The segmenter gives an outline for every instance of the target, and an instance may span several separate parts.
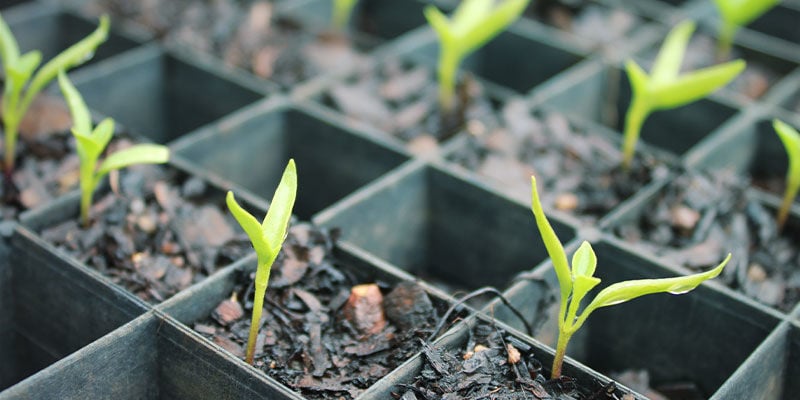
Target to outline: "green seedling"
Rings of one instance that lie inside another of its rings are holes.
[[[713,278],[720,274],[730,258],[730,254],[715,268],[706,272],[687,276],[672,278],[634,280],[615,283],[601,290],[578,316],[578,312],[583,298],[602,281],[594,276],[597,260],[596,256],[590,244],[584,241],[573,255],[571,269],[562,245],[546,217],[541,205],[536,186],[536,180],[532,176],[532,210],[543,241],[554,266],[560,288],[560,307],[558,317],[559,334],[552,369],[552,379],[560,376],[567,345],[573,334],[583,325],[590,314],[599,308],[620,304],[644,295],[658,293],[684,294],[692,290],[705,280]]]
[[[256,340],[259,330],[264,298],[268,284],[271,268],[279,253],[287,233],[287,229],[291,216],[297,189],[297,176],[294,160],[290,160],[283,173],[282,178],[275,192],[271,203],[263,222],[259,223],[255,217],[241,207],[236,201],[232,192],[228,192],[226,200],[231,212],[249,237],[257,255],[257,268],[255,280],[255,289],[253,310],[246,353],[246,362],[252,365],[255,352]]]
[[[169,158],[169,151],[165,146],[150,144],[143,144],[135,145],[108,155],[98,167],[98,159],[105,150],[112,137],[114,129],[114,121],[107,117],[93,129],[89,110],[80,94],[62,70],[58,75],[59,86],[68,104],[73,121],[72,133],[76,140],[76,146],[80,164],[79,172],[81,197],[80,206],[80,216],[83,226],[89,226],[89,211],[92,201],[93,194],[100,182],[109,172],[137,164],[154,164],[167,162]]]
[[[625,65],[632,92],[632,99],[626,115],[623,149],[623,168],[629,170],[642,126],[651,112],[679,107],[701,99],[733,80],[745,67],[745,61],[737,60],[680,75],[680,68],[688,42],[695,28],[693,21],[684,21],[671,30],[666,38],[656,58],[650,76],[634,61],[629,59]]]
[[[14,168],[16,146],[18,135],[18,127],[35,97],[47,85],[58,75],[59,71],[65,71],[81,64],[91,59],[97,47],[107,39],[109,27],[108,17],[104,15],[100,19],[98,28],[88,36],[62,52],[47,63],[34,74],[41,61],[41,53],[34,50],[21,55],[17,42],[4,20],[0,16],[0,57],[2,57],[6,80],[2,103],[3,122],[5,135],[5,174],[9,177]]]
[[[790,209],[800,189],[800,133],[789,125],[777,119],[773,120],[773,127],[785,147],[789,161],[789,166],[786,178],[786,187],[782,203],[777,216],[777,226],[780,231],[783,227],[788,217]]]
[[[463,59],[499,34],[518,18],[528,4],[529,0],[505,0],[502,4],[495,6],[495,0],[463,0],[449,19],[433,5],[428,5],[424,10],[425,17],[437,34],[440,42],[440,53],[438,65],[439,95],[440,106],[448,113],[454,109],[455,85],[458,68]]]
[[[748,24],[768,11],[780,2],[780,0],[713,0],[720,15],[721,21],[717,51],[717,55],[718,59],[723,60],[727,58],[730,53],[734,37],[740,28]]]
[[[338,32],[344,32],[349,22],[352,11],[358,0],[333,0],[332,25],[333,29]]]

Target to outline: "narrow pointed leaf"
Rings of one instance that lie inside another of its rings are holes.
[[[735,25],[744,26],[748,24],[769,10],[780,2],[780,0],[714,0],[723,20]]]
[[[113,135],[114,129],[114,120],[110,118],[106,118],[98,124],[95,128],[92,134],[93,139],[96,141],[103,151],[108,145]]]
[[[30,77],[41,61],[41,53],[38,51],[31,51],[22,56],[12,65],[7,69],[10,79],[16,80],[18,82],[22,83],[27,82]]]
[[[429,23],[440,38],[443,43],[452,43],[453,37],[449,23],[445,15],[433,5],[427,5],[423,11],[424,15]]]
[[[732,81],[745,67],[745,62],[740,59],[726,63],[706,68],[683,75],[673,82],[668,84],[651,87],[651,95],[656,107],[662,109],[678,107],[701,99]]]
[[[599,284],[602,281],[598,278],[589,276],[580,275],[575,277],[575,279],[573,283],[572,302],[576,302],[579,303],[575,306],[578,306],[587,293]]]
[[[451,27],[457,35],[466,33],[468,31],[475,28],[480,25],[482,20],[491,12],[494,0],[463,0],[461,2],[450,18]]]
[[[296,167],[293,159],[290,159],[270,204],[267,214],[262,224],[262,228],[265,238],[271,247],[274,254],[278,253],[284,240],[291,217],[297,189],[297,178]]]
[[[106,157],[100,166],[97,174],[101,176],[113,170],[124,168],[131,165],[142,164],[156,164],[168,162],[169,157],[169,150],[164,146],[152,144],[139,144],[116,152]]]
[[[561,243],[545,215],[541,205],[536,185],[536,179],[532,175],[531,179],[532,189],[532,197],[531,206],[536,222],[538,228],[545,246],[554,266],[561,290],[561,296],[562,304],[564,304],[572,291],[572,280],[569,266],[566,254]]]
[[[631,87],[633,93],[636,94],[644,93],[649,79],[645,71],[634,61],[634,60],[630,59],[625,62],[625,68]]]
[[[79,157],[82,163],[85,160],[91,159],[96,160],[105,148],[99,146],[93,135],[80,132],[73,128],[71,131],[76,140],[76,146]]]
[[[226,198],[227,205],[232,214],[242,228],[248,236],[258,256],[259,261],[274,259],[274,255],[266,239],[261,225],[256,218],[240,206],[236,201],[232,191],[228,191]]]
[[[19,56],[19,48],[16,40],[2,16],[0,16],[0,57],[2,57],[2,61],[6,66],[15,64]]]
[[[469,53],[482,46],[500,33],[515,21],[517,20],[527,5],[529,0],[507,0],[495,7],[487,17],[477,26],[467,32],[460,38],[464,44],[465,52]]]
[[[694,22],[690,21],[683,21],[672,29],[665,40],[656,58],[650,75],[653,83],[657,83],[668,82],[678,76],[685,51],[691,36],[695,28]]]
[[[694,289],[704,281],[718,276],[730,259],[732,255],[728,254],[728,256],[715,268],[706,272],[681,277],[657,279],[648,279],[627,281],[613,284],[604,289],[597,295],[584,312],[582,317],[586,316],[594,310],[598,308],[619,304],[648,294],[661,293],[682,294]]]
[[[580,276],[590,277],[594,274],[597,262],[597,259],[592,247],[587,241],[583,241],[581,245],[573,255],[572,262],[572,274],[573,278]]]
[[[58,77],[59,86],[63,95],[67,102],[73,121],[73,129],[85,135],[91,134],[91,120],[90,113],[82,97],[75,87],[67,77],[63,71],[60,71]]]
[[[783,144],[789,160],[789,168],[787,173],[791,186],[800,183],[800,133],[789,125],[777,119],[773,120],[773,127]]]

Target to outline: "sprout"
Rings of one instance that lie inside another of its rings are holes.
[[[257,269],[256,273],[254,303],[246,354],[246,362],[252,365],[255,351],[256,340],[258,333],[263,305],[272,265],[277,258],[286,235],[287,229],[295,200],[297,188],[297,175],[294,161],[290,159],[275,193],[267,213],[262,223],[240,206],[236,201],[232,192],[228,192],[226,200],[231,212],[249,237],[257,255]]]
[[[635,61],[629,59],[625,66],[632,90],[632,99],[626,115],[623,149],[623,168],[629,169],[642,126],[650,113],[654,111],[679,107],[701,99],[734,79],[745,67],[745,63],[741,59],[680,75],[680,68],[689,39],[696,27],[692,21],[684,21],[672,29],[665,40],[656,58],[649,77]]]
[[[92,129],[90,113],[81,95],[61,70],[58,74],[59,86],[68,104],[73,120],[72,133],[76,140],[76,146],[80,164],[80,189],[81,193],[80,212],[81,221],[84,226],[89,226],[89,210],[91,205],[93,193],[103,177],[111,171],[137,164],[153,164],[168,162],[169,152],[166,146],[150,144],[135,145],[107,156],[98,168],[97,163],[100,156],[104,151],[111,139],[114,129],[114,121],[108,117]]]
[[[789,161],[789,166],[786,177],[786,187],[782,203],[777,218],[777,225],[779,230],[783,228],[788,217],[790,208],[800,188],[800,133],[789,125],[777,119],[773,120],[773,127],[785,147]]]
[[[428,5],[424,10],[424,14],[429,23],[436,32],[440,41],[440,54],[438,66],[439,94],[440,105],[444,111],[451,111],[454,106],[454,99],[455,81],[458,68],[464,58],[497,35],[518,18],[528,4],[528,0],[506,0],[501,4],[495,7],[494,0],[463,0],[449,19],[433,5]]]
[[[344,32],[349,21],[352,11],[358,0],[333,0],[332,27],[339,32]]]
[[[570,338],[581,327],[592,312],[599,308],[623,303],[644,295],[658,293],[684,294],[692,290],[705,280],[713,278],[719,274],[730,259],[730,254],[715,268],[706,272],[674,278],[632,280],[613,284],[600,291],[578,316],[578,310],[585,295],[602,281],[594,275],[597,261],[596,256],[590,244],[584,241],[573,255],[571,269],[562,245],[544,214],[537,191],[535,178],[531,176],[532,186],[532,209],[539,230],[548,253],[551,257],[560,287],[560,306],[558,318],[559,335],[552,370],[552,378],[560,377],[563,361]]]
[[[735,33],[742,27],[748,24],[762,15],[780,2],[780,0],[713,0],[721,17],[722,21],[719,32],[719,38],[717,50],[718,59],[726,59],[729,55]]]
[[[108,17],[104,15],[100,19],[98,28],[88,36],[64,51],[51,60],[34,74],[34,70],[38,67],[41,61],[41,53],[36,50],[20,55],[17,42],[4,20],[0,16],[0,56],[2,60],[6,78],[6,82],[2,104],[2,109],[5,138],[5,174],[9,177],[14,168],[16,145],[19,125],[36,95],[51,81],[55,78],[60,71],[64,71],[81,64],[90,59],[98,46],[107,39],[109,27]]]

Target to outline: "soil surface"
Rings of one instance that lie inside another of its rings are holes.
[[[420,341],[430,335],[446,306],[432,300],[420,286],[413,282],[403,282],[392,286],[385,282],[363,281],[355,275],[364,271],[352,271],[338,265],[332,254],[337,234],[306,224],[298,224],[291,227],[282,251],[272,270],[256,348],[254,365],[287,386],[312,399],[349,399],[354,398],[420,350]],[[252,312],[254,273],[241,274],[230,298],[223,300],[208,319],[194,323],[194,329],[238,357],[244,359]]]
[[[424,366],[411,384],[398,385],[394,398],[405,400],[428,399],[580,399],[616,399],[633,400],[633,395],[621,393],[613,383],[605,387],[586,388],[578,387],[574,379],[564,376],[558,379],[548,379],[549,375],[534,355],[532,347],[489,322],[479,320],[470,330],[470,336],[464,348],[452,352],[425,343],[423,350]]]
[[[576,1],[542,1],[532,2],[526,10],[524,15],[562,30],[573,33],[590,42],[595,47],[604,47],[616,44],[621,40],[625,40],[632,30],[642,22],[640,18],[624,10],[606,7],[584,0]]]
[[[323,73],[351,66],[364,64],[366,60],[358,46],[352,46],[350,41],[340,35],[312,32],[293,19],[276,15],[274,5],[271,1],[255,0],[206,0],[200,1],[186,0],[172,1],[160,0],[142,1],[110,0],[89,0],[85,6],[88,13],[97,15],[107,13],[117,18],[132,21],[142,26],[164,42],[179,47],[186,47],[218,57],[228,65],[244,69],[261,78],[269,79],[286,88]]]
[[[642,151],[635,156],[631,171],[623,171],[620,165],[622,156],[619,146],[602,135],[573,126],[562,114],[553,112],[531,112],[524,102],[512,100],[506,104],[499,114],[499,127],[485,130],[469,136],[466,145],[451,154],[449,160],[489,178],[497,184],[498,188],[523,201],[530,201],[530,175],[536,175],[543,203],[560,210],[572,213],[590,222],[600,218],[655,178],[661,178],[667,174],[667,167]]]
[[[637,221],[614,228],[614,233],[623,239],[641,246],[678,264],[694,270],[706,270],[715,266],[730,252],[733,257],[719,279],[728,285],[763,303],[787,312],[800,300],[800,229],[790,221],[782,232],[778,231],[775,220],[775,210],[769,209],[752,197],[753,193],[747,190],[749,182],[731,173],[723,171],[711,173],[684,172],[644,209]]]
[[[93,268],[149,303],[158,303],[208,276],[216,270],[252,252],[249,240],[225,207],[222,193],[209,187],[203,180],[185,175],[174,169],[160,166],[145,165],[131,167],[120,172],[117,184],[119,194],[95,194],[94,203],[90,213],[91,223],[89,227],[82,227],[75,217],[60,224],[43,230],[40,235],[47,241]]]
[[[323,102],[343,113],[350,118],[364,122],[392,135],[407,143],[409,150],[416,154],[424,154],[437,151],[439,142],[449,139],[463,128],[482,124],[479,119],[492,112],[492,102],[479,83],[467,75],[461,80],[456,91],[457,103],[453,112],[441,113],[438,98],[438,87],[435,71],[430,67],[408,63],[392,58],[381,63],[378,67],[367,70],[347,81],[336,84],[323,95]]]

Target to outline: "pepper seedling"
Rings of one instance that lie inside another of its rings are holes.
[[[717,55],[718,59],[723,60],[727,58],[730,53],[732,46],[733,39],[740,28],[748,24],[768,11],[780,2],[780,0],[713,0],[720,15],[721,19],[721,24],[718,32],[719,37],[717,49]]]
[[[274,194],[267,213],[264,219],[261,223],[252,215],[241,207],[236,201],[232,192],[228,191],[226,200],[228,207],[235,218],[249,237],[257,255],[257,268],[255,280],[255,286],[254,303],[246,353],[246,362],[252,365],[255,352],[256,340],[259,330],[264,298],[268,284],[271,268],[279,253],[287,233],[287,229],[291,216],[297,189],[297,176],[294,160],[290,159],[284,171],[280,182]]]
[[[357,3],[358,0],[333,0],[332,21],[332,26],[335,31],[340,32],[344,32],[348,24],[353,9]]]
[[[440,52],[438,64],[439,98],[441,108],[449,113],[454,108],[455,86],[457,71],[463,59],[499,34],[518,18],[527,6],[529,0],[505,0],[502,4],[495,6],[495,0],[463,0],[449,19],[433,5],[425,6],[424,14],[428,22],[437,34],[440,42]]]
[[[692,21],[684,21],[672,29],[666,38],[655,60],[649,76],[632,58],[626,61],[625,67],[632,91],[632,99],[626,114],[623,148],[623,169],[629,169],[632,161],[636,145],[644,122],[651,112],[679,107],[701,99],[733,80],[745,67],[744,60],[737,60],[679,75],[680,67],[690,38],[696,26]]]
[[[602,281],[594,276],[597,260],[596,256],[590,244],[585,240],[573,255],[571,269],[562,245],[546,217],[543,211],[537,190],[535,177],[531,177],[532,189],[531,207],[540,233],[548,253],[553,263],[560,289],[560,305],[558,317],[559,334],[552,369],[552,378],[560,377],[567,346],[573,334],[583,325],[590,314],[597,309],[626,302],[644,295],[658,293],[684,294],[694,289],[704,281],[718,276],[731,258],[730,253],[717,267],[706,272],[686,276],[670,278],[634,280],[615,283],[601,290],[578,316],[578,312],[583,298]]]
[[[777,119],[773,119],[773,127],[783,144],[787,154],[789,162],[789,166],[786,177],[786,187],[782,203],[777,216],[777,227],[781,231],[788,217],[791,206],[800,188],[800,133],[789,125]]]
[[[97,47],[107,39],[109,27],[108,17],[104,15],[100,19],[98,28],[85,38],[68,48],[48,62],[34,74],[41,61],[41,52],[34,50],[21,55],[17,42],[4,20],[0,16],[0,56],[2,60],[6,79],[2,103],[3,122],[5,135],[5,148],[4,171],[6,176],[10,176],[14,169],[16,145],[19,125],[37,94],[58,75],[59,71],[65,71],[81,64],[91,59]]]
[[[93,194],[103,177],[111,171],[137,164],[155,164],[168,162],[169,156],[168,147],[152,144],[141,144],[132,146],[109,155],[97,166],[99,157],[105,150],[112,137],[114,129],[114,121],[107,117],[93,129],[89,110],[79,92],[69,80],[62,70],[58,75],[59,86],[68,104],[73,121],[73,127],[71,131],[76,140],[76,148],[80,163],[79,171],[81,196],[80,205],[80,216],[83,226],[89,226],[89,211],[92,201]]]

